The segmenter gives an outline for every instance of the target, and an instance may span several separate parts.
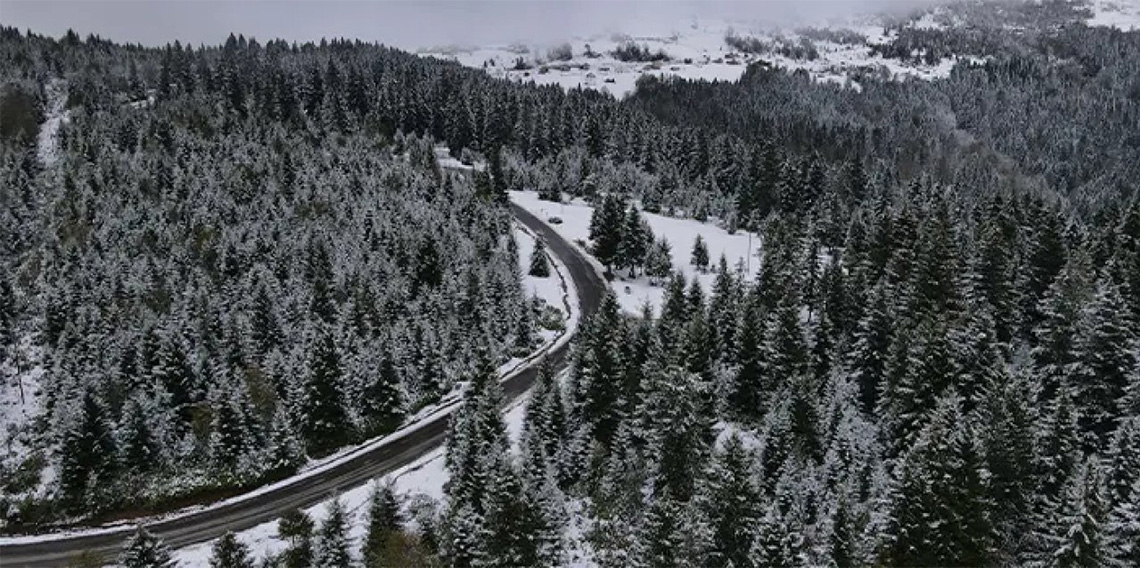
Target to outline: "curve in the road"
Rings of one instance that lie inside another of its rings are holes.
[[[243,530],[271,520],[294,508],[312,506],[337,493],[342,493],[387,474],[445,443],[450,412],[441,412],[418,423],[406,432],[394,434],[389,441],[356,453],[319,473],[295,477],[242,498],[149,523],[147,528],[162,537],[171,548],[179,548],[217,538],[226,532]],[[112,559],[133,530],[133,526],[118,526],[101,530],[14,540],[11,544],[0,544],[0,565],[4,568],[27,567],[33,568],[63,566],[79,554],[86,553]],[[511,204],[512,212],[521,223],[545,240],[549,251],[564,264],[577,290],[581,322],[596,312],[607,286],[590,261],[573,245],[567,242],[542,220],[515,204]],[[537,377],[538,364],[533,364],[503,380],[502,387],[506,403],[514,401],[531,387]],[[570,345],[567,340],[552,349],[544,356],[560,368],[567,364]]]

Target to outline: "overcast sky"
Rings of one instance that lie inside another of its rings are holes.
[[[483,44],[515,41],[540,42],[611,31],[662,33],[685,25],[695,16],[769,20],[835,14],[868,7],[899,6],[921,0],[434,0],[0,0],[0,23],[58,37],[71,27],[82,35],[94,33],[116,41],[160,45],[176,39],[194,44],[222,42],[231,31],[262,40],[275,37],[301,41],[330,37],[343,37],[381,42],[409,49],[445,44]]]

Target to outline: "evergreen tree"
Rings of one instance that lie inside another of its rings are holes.
[[[648,438],[647,443],[648,454],[655,459],[650,468],[656,491],[666,490],[675,499],[686,503],[692,496],[701,471],[710,456],[712,439],[711,418],[706,409],[707,385],[696,375],[680,367],[672,366],[662,372],[649,374],[644,392],[643,404],[637,413],[642,419],[642,428]]]
[[[656,497],[649,506],[643,525],[637,537],[639,548],[631,565],[640,568],[668,568],[687,564],[684,553],[683,514],[682,506],[664,491]]]
[[[363,547],[363,555],[364,565],[369,568],[379,568],[391,564],[390,555],[391,542],[403,529],[403,521],[401,511],[394,492],[394,485],[389,481],[375,483],[370,494],[368,531]]]
[[[912,447],[903,457],[896,474],[897,486],[892,513],[891,537],[884,559],[888,564],[904,566],[980,566],[989,564],[994,546],[988,495],[981,459],[975,447],[971,430],[963,424],[958,397],[952,394],[940,401],[938,407]]]
[[[1109,513],[1108,518],[1103,529],[1104,564],[1113,568],[1124,568],[1140,565],[1140,479],[1138,479],[1130,489],[1128,498],[1118,502]]]
[[[13,290],[6,277],[0,277],[0,363],[5,362],[8,355],[7,351],[7,346],[13,342],[16,317],[16,308]]]
[[[535,238],[535,247],[530,258],[530,262],[529,275],[534,277],[545,278],[551,275],[548,262],[546,256],[545,243],[542,238]]]
[[[1081,410],[1081,427],[1086,436],[1086,448],[1104,448],[1121,414],[1119,405],[1126,393],[1130,376],[1135,368],[1134,336],[1125,319],[1127,311],[1118,290],[1112,285],[1102,284],[1084,314],[1074,346],[1076,364],[1069,372],[1077,393],[1077,400]]]
[[[351,564],[351,557],[349,552],[350,544],[348,540],[348,520],[342,504],[338,496],[328,503],[326,510],[326,516],[317,532],[316,549],[315,559],[313,564],[314,568],[348,568]]]
[[[312,566],[314,558],[312,541],[314,526],[312,519],[305,513],[299,509],[293,509],[282,516],[278,521],[278,537],[287,541],[288,545],[285,550],[281,553],[280,560],[281,565],[287,568],[308,568]]]
[[[1066,486],[1063,500],[1051,524],[1049,538],[1051,557],[1050,565],[1060,568],[1089,567],[1099,566],[1103,558],[1102,539],[1106,512],[1101,492],[1099,471],[1093,460],[1086,460],[1077,473]]]
[[[998,538],[996,542],[1004,559],[1015,559],[1028,530],[1036,487],[1034,465],[1033,415],[1024,394],[1028,388],[1020,378],[1015,379],[1003,371],[994,375],[986,386],[979,409],[981,423],[979,432],[986,469],[989,473],[989,493],[992,506],[992,519]]]
[[[84,390],[74,412],[71,423],[67,428],[61,441],[59,479],[60,489],[69,507],[76,512],[89,507],[100,507],[100,503],[87,503],[89,491],[106,482],[114,462],[115,452],[112,437],[103,418],[104,412],[91,391]]]
[[[691,264],[698,269],[702,273],[707,271],[710,260],[707,245],[701,235],[698,235],[694,241],[693,247],[691,253]]]
[[[742,312],[736,357],[738,364],[738,369],[733,381],[732,391],[729,397],[729,403],[736,414],[743,418],[758,418],[762,414],[766,397],[764,381],[764,357],[761,347],[763,343],[762,332],[759,317],[750,309],[746,309]]]
[[[1026,331],[1032,330],[1044,320],[1044,316],[1038,309],[1039,303],[1064,266],[1068,257],[1068,251],[1063,240],[1063,221],[1057,213],[1039,208],[1033,210],[1037,217],[1031,225],[1034,230],[1029,244],[1030,248],[1024,285],[1022,291],[1022,301]]]
[[[790,568],[803,564],[802,560],[799,556],[802,543],[800,536],[795,529],[782,514],[779,507],[775,504],[771,504],[766,507],[766,512],[756,527],[757,537],[752,546],[752,565],[776,568]]]
[[[1050,413],[1045,419],[1039,435],[1036,467],[1041,501],[1047,505],[1052,505],[1059,501],[1063,495],[1063,490],[1077,470],[1080,441],[1080,434],[1078,426],[1078,416],[1067,393],[1061,393]]]
[[[716,275],[709,304],[709,322],[714,350],[712,355],[718,355],[721,359],[730,361],[735,359],[735,347],[738,317],[741,301],[741,285],[736,276],[730,270],[725,256],[722,254],[718,262]]]
[[[145,402],[135,397],[128,400],[123,409],[123,413],[116,434],[116,440],[115,444],[118,449],[118,463],[126,471],[143,472],[156,465],[155,461],[160,458],[160,450],[157,446],[153,432],[149,424]]]
[[[490,482],[484,499],[486,514],[485,523],[481,532],[480,544],[484,565],[508,567],[519,566],[539,566],[540,536],[544,529],[542,513],[537,503],[524,491],[518,474],[511,461],[504,456],[483,455],[480,459],[485,462],[484,468],[489,474]]]
[[[636,207],[631,206],[626,214],[622,228],[619,249],[617,255],[617,264],[629,270],[631,277],[636,278],[637,269],[644,264],[651,245],[655,240],[651,229]]]
[[[616,299],[610,292],[602,298],[601,306],[583,332],[572,379],[572,407],[577,428],[587,428],[592,438],[607,447],[616,431],[619,419],[619,405],[622,388],[623,362],[621,358],[621,345],[625,338],[625,328]]]
[[[342,372],[337,348],[331,333],[326,333],[316,342],[309,362],[305,417],[305,440],[309,452],[319,455],[331,452],[350,439],[351,435],[341,389]]]
[[[270,477],[278,477],[295,471],[303,461],[304,453],[301,446],[300,437],[285,403],[280,403],[273,416],[268,437],[268,456],[269,462],[266,467],[266,475]]]
[[[527,408],[520,440],[523,466],[533,479],[543,479],[548,468],[553,468],[560,477],[564,477],[564,446],[567,442],[566,421],[561,390],[551,361],[543,360]]]
[[[853,548],[854,542],[849,526],[850,523],[846,496],[840,496],[834,513],[832,517],[832,527],[829,550],[831,564],[836,568],[850,568],[856,565]]]
[[[170,551],[162,541],[143,527],[139,526],[134,534],[128,539],[118,557],[118,563],[125,568],[172,568],[177,565],[172,556]]]
[[[595,208],[591,218],[589,237],[593,242],[592,253],[606,268],[608,274],[617,260],[625,221],[625,212],[626,208],[624,199],[608,193],[600,207]]]
[[[1140,478],[1140,417],[1130,417],[1121,421],[1108,447],[1106,480],[1107,500],[1110,506],[1129,500],[1134,485]]]
[[[648,251],[644,260],[644,264],[646,273],[650,278],[651,282],[660,280],[666,278],[672,273],[673,269],[671,250],[671,246],[666,239],[663,237],[654,242]]]
[[[248,400],[243,387],[235,384],[233,377],[224,376],[219,378],[222,383],[214,392],[212,403],[213,413],[209,452],[215,469],[223,475],[241,476],[241,460],[252,448],[258,445],[255,432],[251,431],[254,420]]]
[[[248,547],[237,539],[233,532],[227,532],[213,544],[210,562],[210,568],[253,568],[254,563],[250,557]]]
[[[363,430],[367,436],[381,435],[393,431],[400,426],[405,416],[403,396],[401,389],[401,381],[391,354],[387,354],[380,359],[379,369],[369,372],[363,377],[366,382],[361,397],[361,413],[365,426]]]
[[[891,344],[894,326],[887,307],[887,289],[880,282],[872,290],[864,317],[858,322],[848,365],[859,389],[859,398],[860,406],[866,414],[871,414],[877,406],[879,394],[886,369],[886,357]]]

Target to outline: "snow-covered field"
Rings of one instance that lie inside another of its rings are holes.
[[[580,87],[602,90],[621,98],[633,91],[639,78],[644,75],[673,76],[691,79],[734,81],[740,78],[748,64],[759,61],[791,70],[803,69],[818,81],[833,82],[859,90],[858,84],[849,81],[850,73],[858,69],[885,70],[889,76],[898,78],[915,77],[928,80],[948,76],[957,59],[945,59],[934,65],[914,64],[872,55],[870,46],[892,40],[891,35],[874,19],[829,22],[820,26],[854,31],[867,38],[864,44],[844,44],[828,41],[813,42],[820,55],[815,60],[795,59],[774,53],[758,55],[735,52],[725,41],[727,35],[759,39],[769,43],[778,38],[785,43],[796,43],[800,38],[794,31],[746,22],[711,20],[661,30],[657,33],[634,35],[613,34],[568,40],[572,55],[569,60],[556,60],[550,52],[558,44],[542,45],[454,46],[421,50],[420,55],[454,60],[465,66],[484,69],[493,76],[542,85],[558,85],[568,89]],[[654,63],[624,62],[613,57],[612,50],[627,42],[645,46],[652,52],[663,51],[669,60]],[[929,27],[938,25],[932,21],[920,20],[916,25]],[[526,68],[515,68],[520,59]]]
[[[664,236],[671,244],[674,268],[683,272],[689,281],[695,277],[708,292],[716,278],[713,272],[702,273],[690,264],[692,246],[698,234],[706,241],[712,266],[716,265],[720,256],[724,255],[730,267],[743,263],[748,277],[759,267],[755,254],[759,251],[760,239],[756,236],[742,230],[732,235],[712,223],[703,223],[689,219],[680,219],[647,213],[642,213],[656,237]],[[511,200],[545,220],[557,216],[564,222],[551,226],[570,242],[587,240],[593,207],[578,200],[563,204],[539,200],[537,192],[521,191],[510,193]],[[663,286],[651,284],[648,278],[640,277],[632,280],[618,278],[610,283],[624,311],[633,314],[640,314],[643,305],[648,303],[657,311],[666,293]]]
[[[1093,16],[1086,23],[1090,26],[1114,27],[1126,31],[1140,30],[1140,1],[1134,0],[1091,0],[1090,5]]]

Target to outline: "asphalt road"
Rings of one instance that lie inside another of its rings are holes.
[[[414,432],[359,453],[319,474],[287,480],[271,489],[244,499],[176,516],[147,525],[149,530],[161,536],[171,548],[179,548],[217,538],[226,532],[243,530],[271,520],[294,508],[311,506],[398,469],[444,443],[451,411],[420,423]],[[0,545],[0,568],[66,566],[70,560],[85,552],[113,560],[123,542],[134,529],[130,525],[95,532],[49,535],[25,544]],[[520,222],[545,239],[549,251],[565,264],[578,292],[582,320],[596,312],[606,285],[587,259],[543,222],[520,207],[511,204],[512,212]],[[531,388],[537,374],[539,358],[533,364],[502,382],[505,403],[509,404]],[[547,356],[560,369],[568,363],[569,342],[548,352]]]

